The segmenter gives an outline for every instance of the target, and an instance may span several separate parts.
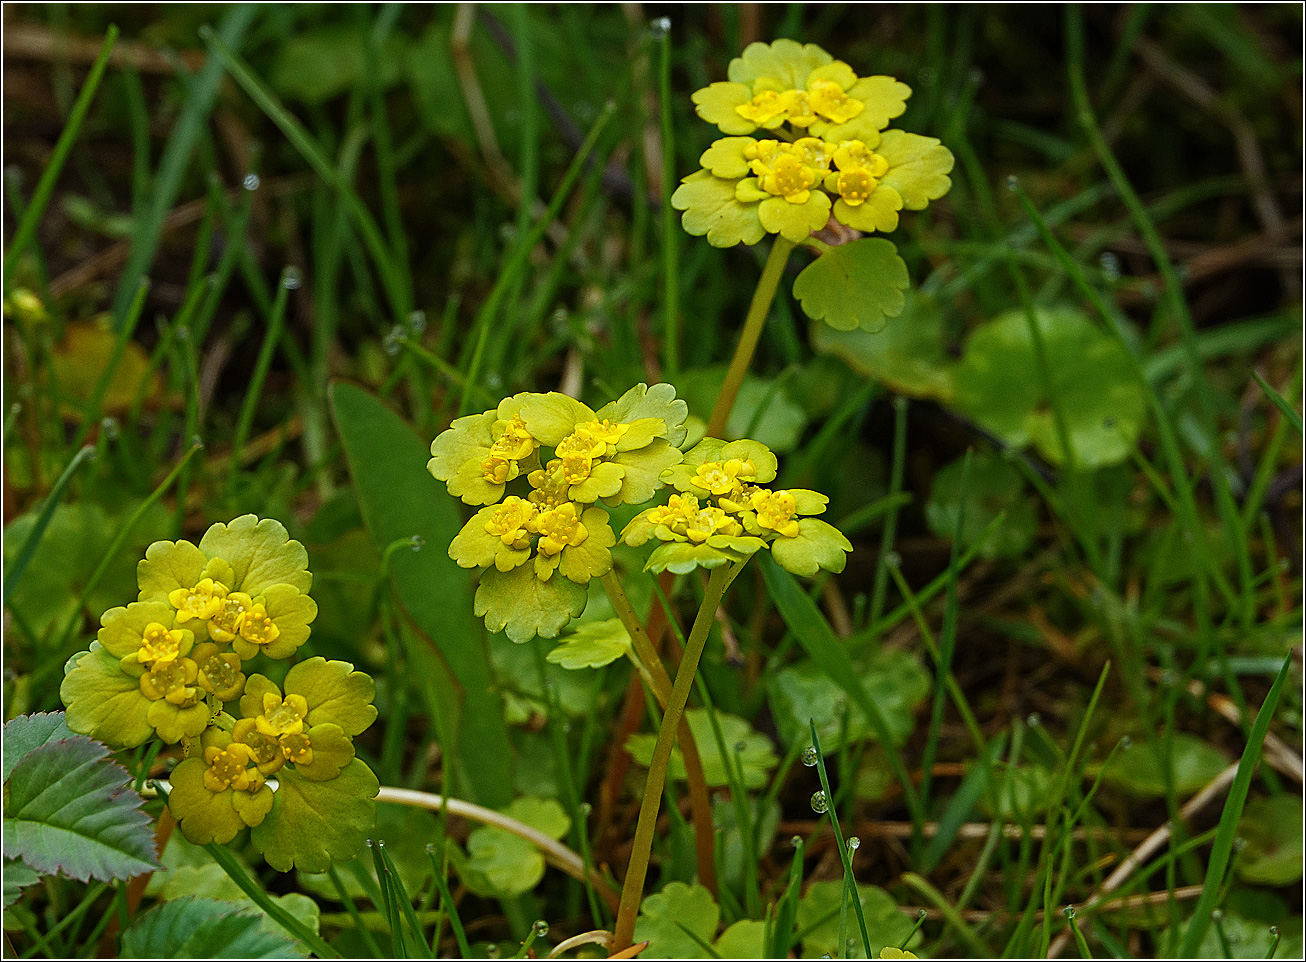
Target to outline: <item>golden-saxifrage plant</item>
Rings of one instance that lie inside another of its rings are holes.
[[[69,660],[60,690],[69,728],[120,748],[181,743],[185,756],[169,779],[168,806],[185,837],[197,844],[226,844],[248,826],[254,847],[279,871],[321,872],[357,854],[374,822],[378,782],[368,766],[356,757],[352,740],[376,719],[373,679],[348,663],[315,657],[291,665],[280,684],[247,668],[292,660],[309,635],[318,608],[308,593],[312,583],[306,551],[278,521],[247,515],[211,526],[197,545],[185,541],[153,543],[138,566],[138,600],[104,612],[95,643]]]

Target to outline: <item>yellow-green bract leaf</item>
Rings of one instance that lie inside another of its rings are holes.
[[[226,844],[250,823],[257,823],[266,817],[273,804],[273,791],[265,785],[252,795],[230,789],[214,792],[205,785],[204,776],[207,766],[200,756],[183,759],[173,771],[170,778],[169,808],[186,838],[197,845]]]
[[[977,801],[977,809],[989,817],[997,817],[1004,821],[1024,823],[1046,811],[1055,799],[1054,795],[1056,776],[1046,767],[1039,765],[1025,765],[1015,766],[999,763],[991,771],[990,793],[997,805],[990,804],[988,793]]]
[[[955,373],[956,407],[1014,448],[1032,443],[1043,456],[1056,463],[1064,461],[1054,407],[1060,410],[1078,466],[1101,467],[1125,461],[1141,429],[1147,402],[1124,348],[1075,309],[1037,307],[1034,311],[1047,368],[1044,372],[1031,332],[1030,320],[1023,309],[1013,310],[978,328],[968,339],[963,357]]]
[[[757,204],[743,204],[735,198],[735,180],[716,177],[706,170],[700,170],[684,179],[671,198],[672,207],[683,211],[682,225],[690,235],[705,236],[710,244],[717,247],[730,247],[740,243],[751,245],[760,241],[766,232],[761,223]]]
[[[816,44],[800,44],[788,38],[781,38],[768,45],[762,42],[753,42],[745,49],[740,57],[732,59],[728,67],[729,80],[736,83],[751,85],[760,80],[776,81],[779,90],[805,89],[808,76],[816,69],[832,62],[832,56]]]
[[[1258,885],[1284,886],[1297,882],[1303,875],[1303,802],[1297,795],[1283,794],[1271,797],[1253,799],[1247,803],[1239,822],[1238,836],[1247,842],[1235,857],[1235,871],[1244,881]]]
[[[376,690],[372,678],[364,672],[353,670],[353,665],[343,661],[327,661],[319,656],[295,665],[286,675],[283,686],[286,694],[298,694],[304,696],[308,704],[308,711],[304,721],[311,726],[326,723],[338,725],[351,737],[361,733],[376,719],[377,711],[372,702]]]
[[[96,737],[116,747],[135,747],[153,735],[155,730],[147,718],[151,702],[141,693],[138,679],[123,673],[118,660],[94,642],[90,650],[73,656],[65,668],[66,674],[60,686],[60,696],[67,710],[66,721],[71,730]]]
[[[599,668],[624,656],[631,647],[630,638],[619,617],[602,621],[581,624],[576,631],[563,637],[562,642],[548,653],[547,660],[568,669]]]
[[[597,418],[628,424],[647,418],[661,418],[666,426],[665,440],[679,448],[685,437],[684,421],[689,413],[686,402],[677,398],[675,388],[666,382],[650,386],[640,383],[628,390],[618,399],[607,404],[596,413]]]
[[[837,955],[842,958],[867,958],[860,936],[851,939],[848,949],[839,945],[840,921],[840,908],[843,900],[845,883],[840,881],[814,881],[799,902],[797,916],[798,929],[803,934],[802,945],[804,957],[815,957],[822,954]],[[870,941],[870,957],[877,959],[882,948],[898,946],[911,935],[914,926],[911,917],[900,911],[892,897],[880,887],[858,885],[857,890],[862,906]],[[920,940],[918,935],[913,937],[913,944]],[[850,931],[856,931],[856,927],[849,924]],[[854,914],[850,907],[849,922]]]
[[[287,659],[308,639],[311,630],[309,626],[317,617],[317,606],[313,599],[288,583],[270,585],[261,596],[267,611],[280,633],[272,642],[265,645],[254,645],[239,637],[232,643],[236,653],[246,658],[245,647],[249,646],[254,648],[249,657],[260,650],[272,659]]]
[[[338,725],[327,723],[313,726],[305,733],[309,738],[312,754],[312,761],[308,764],[296,762],[296,771],[313,781],[324,781],[332,779],[355,757],[355,751],[351,740],[344,733]]]
[[[827,322],[836,329],[878,331],[890,319],[901,313],[905,302],[903,291],[909,286],[908,269],[891,242],[883,238],[863,238],[828,250],[805,268],[794,282],[793,292],[810,318]]]
[[[716,141],[700,156],[700,163],[715,176],[723,178],[741,178],[749,176],[751,172],[751,166],[744,153],[745,148],[756,143],[753,137],[728,137]]]
[[[169,593],[179,588],[192,588],[201,578],[208,559],[199,548],[187,541],[157,541],[148,546],[144,559],[137,564],[137,575],[140,601],[147,602],[167,603]],[[227,586],[231,587],[231,581],[223,581]]]
[[[814,189],[803,203],[793,203],[781,197],[769,197],[758,203],[758,218],[763,228],[769,232],[779,234],[793,243],[798,243],[807,239],[811,233],[823,229],[828,222],[831,205],[829,194]]]
[[[864,377],[878,380],[900,394],[950,401],[954,392],[953,373],[956,363],[946,352],[942,312],[935,301],[909,290],[906,294],[905,309],[893,322],[875,333],[857,329],[842,332],[822,323],[812,324],[811,331],[812,346],[819,352],[831,354],[839,358]]]
[[[843,570],[846,562],[846,553],[852,550],[851,544],[839,530],[826,522],[813,518],[802,518],[799,522],[799,535],[792,537],[777,537],[771,544],[772,555],[779,564],[791,573],[806,577],[814,577],[819,569],[837,573]]]
[[[527,396],[521,405],[520,413],[529,434],[542,444],[554,447],[574,431],[577,424],[595,419],[595,412],[586,405],[572,397],[556,392],[545,394],[532,394]]]
[[[537,636],[555,638],[571,618],[579,616],[584,609],[587,597],[586,587],[555,573],[548,581],[539,581],[532,566],[525,565],[508,572],[491,569],[483,574],[475,596],[474,614],[484,617],[486,626],[490,631],[505,631],[512,642],[523,643]]]
[[[707,957],[703,948],[689,933],[710,944],[715,936],[720,917],[720,910],[707,889],[697,884],[691,886],[681,882],[671,882],[658,893],[647,897],[642,902],[634,933],[635,942],[649,941],[649,945],[641,954],[641,958],[671,958],[694,959]]]
[[[904,206],[911,211],[925,208],[929,202],[945,195],[952,185],[948,175],[954,165],[953,154],[937,139],[895,130],[884,131],[876,152],[888,162],[889,170],[881,180],[881,184],[895,189],[901,196]]]
[[[143,800],[131,789],[129,772],[109,759],[108,748],[82,735],[50,739],[25,752],[13,765],[4,786],[3,848],[6,858],[19,858],[34,871],[47,875],[61,872],[83,881],[123,879],[158,868],[150,819],[140,808]],[[16,742],[23,746],[41,737],[60,734],[47,723],[15,719],[6,726],[4,738],[6,754],[11,750],[9,729],[20,730]],[[21,730],[30,724],[40,728],[24,737]]]
[[[649,500],[663,486],[660,477],[664,471],[681,461],[682,453],[667,440],[658,439],[637,450],[618,452],[613,460],[624,468],[620,490],[614,495],[603,500],[613,507],[620,504],[641,504]]]
[[[746,788],[758,788],[766,784],[769,772],[777,763],[772,743],[766,736],[754,731],[743,718],[718,711],[716,717],[729,758],[730,769],[741,773]],[[709,786],[724,786],[730,783],[707,709],[690,708],[686,711],[685,716],[701,758],[705,780]],[[638,734],[629,737],[626,744],[627,751],[640,764],[646,766],[651,762],[656,741],[655,734]],[[683,755],[678,747],[673,749],[668,768],[668,777],[685,778]]]
[[[716,82],[693,93],[692,97],[698,116],[715,125],[726,134],[747,134],[756,130],[756,125],[738,113],[736,108],[748,102],[752,96],[749,87],[743,84],[730,82]]]
[[[658,573],[669,570],[677,574],[684,574],[697,568],[711,569],[727,564],[746,560],[751,552],[746,553],[727,547],[716,547],[708,543],[694,544],[687,542],[670,542],[661,544],[653,551],[645,565],[645,570]],[[730,540],[744,543],[756,550],[765,546],[761,539],[736,538]]]
[[[911,96],[911,88],[893,77],[880,75],[858,79],[847,91],[849,96],[861,101],[865,108],[852,120],[840,125],[827,125],[819,122],[811,127],[813,133],[831,142],[856,139],[864,141],[869,147],[876,148],[879,137],[878,132],[884,129],[892,119],[899,117],[905,112],[907,99]]]
[[[253,513],[234,519],[231,523],[211,525],[198,546],[209,557],[222,558],[233,567],[235,583],[227,587],[255,596],[274,584],[289,584],[305,593],[311,589],[312,577],[308,570],[307,552],[301,542],[290,540],[284,525],[273,519],[258,519]]]
[[[311,873],[325,872],[333,862],[345,861],[359,854],[375,821],[375,800],[380,784],[367,765],[355,757],[333,780],[313,781],[287,767],[279,773],[272,809],[266,819],[251,831],[251,841],[276,871],[287,872],[294,868]]]

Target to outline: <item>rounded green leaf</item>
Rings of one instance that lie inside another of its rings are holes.
[[[756,125],[738,113],[736,108],[751,100],[752,94],[748,86],[740,83],[726,82],[715,82],[704,88],[696,91],[691,95],[699,117],[717,126],[726,134],[747,134],[756,130]]]
[[[954,393],[953,373],[956,363],[947,353],[942,313],[935,301],[919,294],[907,291],[904,310],[892,322],[875,332],[858,329],[842,331],[820,323],[811,325],[811,340],[816,351],[837,357],[862,376],[879,381],[898,393],[912,397],[934,398],[947,403]]]
[[[649,945],[640,954],[640,958],[669,958],[694,959],[707,957],[698,939],[710,944],[715,937],[720,918],[720,910],[707,889],[700,885],[671,882],[658,893],[645,898],[641,904],[634,932],[635,942],[648,941]]]
[[[734,715],[718,711],[716,717],[729,758],[730,769],[741,774],[746,788],[756,789],[766,784],[771,771],[778,762],[770,738],[753,730],[745,720]],[[701,758],[706,784],[714,787],[728,785],[730,781],[707,709],[691,708],[684,713]],[[651,733],[632,735],[627,739],[626,749],[640,765],[650,765],[657,736]],[[678,747],[673,749],[668,768],[668,777],[684,779],[685,772],[682,753]]]
[[[1099,467],[1125,461],[1140,432],[1145,412],[1145,395],[1124,348],[1075,309],[1038,307],[1034,313],[1049,370],[1043,371],[1031,332],[1030,320],[1023,309],[1008,312],[972,332],[955,375],[955,406],[1013,448],[1033,444],[1043,456],[1058,464],[1064,460],[1052,400],[1061,411],[1078,466]]]
[[[863,238],[830,249],[807,266],[794,282],[793,291],[808,316],[815,320],[822,320],[839,330],[879,331],[890,318],[898,316],[905,305],[904,291],[909,285],[908,269],[891,242],[883,238]]]
[[[930,201],[943,197],[952,185],[948,176],[954,165],[953,155],[937,138],[925,137],[895,129],[885,131],[875,151],[889,163],[889,170],[881,180],[882,185],[895,189],[908,210],[924,209]]]
[[[694,236],[706,236],[710,245],[718,247],[730,247],[740,243],[751,245],[760,241],[766,232],[761,223],[757,204],[743,204],[735,198],[735,180],[716,177],[708,171],[701,170],[685,177],[672,196],[671,203],[674,208],[683,212],[682,224],[686,232]]]
[[[1186,796],[1199,790],[1219,774],[1230,763],[1223,752],[1197,736],[1179,731],[1172,736],[1170,758],[1170,780],[1177,795]],[[1166,793],[1160,738],[1153,744],[1136,741],[1120,752],[1105,773],[1105,779],[1123,790],[1140,795],[1161,797]]]
[[[959,512],[961,516],[961,544],[966,548],[973,546],[989,525],[1001,514],[1005,513],[1005,520],[980,545],[979,552],[984,558],[1015,557],[1023,555],[1033,541],[1037,528],[1035,503],[1027,496],[1023,476],[1006,460],[989,452],[972,455],[963,490],[964,458],[947,465],[935,474],[925,512],[928,525],[937,536],[949,540],[955,536]]]
[[[629,424],[651,418],[661,419],[665,426],[665,432],[658,436],[663,437],[674,446],[679,447],[685,436],[684,422],[688,414],[686,401],[677,398],[675,387],[664,382],[650,386],[640,383],[628,390],[618,399],[606,405],[595,414],[597,419]],[[618,450],[625,450],[623,444],[619,441]]]
[[[651,499],[662,486],[661,475],[669,468],[679,463],[682,457],[681,452],[668,440],[656,439],[640,449],[619,452],[614,456],[615,463],[624,469],[619,490],[613,496],[603,499],[611,506],[622,504],[641,504]]]
[[[511,898],[532,891],[544,877],[545,861],[539,849],[530,842],[515,834],[494,826],[476,828],[467,839],[468,861],[460,870],[461,878],[473,892],[486,897]]]
[[[781,38],[770,44],[759,42],[750,43],[739,57],[732,59],[727,72],[730,81],[751,86],[760,80],[774,82],[776,90],[805,89],[808,77],[816,69],[832,62],[832,56],[816,44],[802,44],[787,38]]]
[[[606,620],[581,624],[575,631],[563,637],[559,645],[547,653],[547,661],[569,669],[600,668],[626,655],[631,646],[630,636],[618,617]]]
[[[806,577],[814,577],[820,569],[836,573],[844,569],[846,562],[846,554],[852,550],[852,545],[838,529],[824,521],[814,518],[801,518],[799,522],[799,534],[793,537],[777,537],[771,544],[772,557],[790,573]]]
[[[848,951],[838,944],[841,925],[840,912],[846,883],[839,881],[814,881],[799,901],[797,916],[798,930],[803,933],[802,946],[805,958],[826,954],[843,958],[866,958],[860,935],[853,936]],[[881,950],[887,947],[896,948],[911,936],[914,928],[912,917],[901,911],[890,894],[878,887],[858,885],[857,889],[870,939],[870,957],[878,958]],[[848,928],[850,936],[857,931],[851,906],[848,915]],[[918,935],[913,937],[913,943],[921,939]]]
[[[145,556],[137,565],[137,575],[140,601],[167,603],[169,593],[179,588],[192,588],[202,577],[208,558],[198,547],[186,541],[159,541],[152,544],[147,548]]]
[[[1244,881],[1257,885],[1285,886],[1297,882],[1303,876],[1303,809],[1301,797],[1290,794],[1283,794],[1272,797],[1251,799],[1246,805],[1238,825],[1238,834],[1246,843],[1236,856],[1235,871]]]
[[[555,446],[574,431],[576,424],[596,420],[595,412],[577,399],[557,392],[550,392],[546,394],[528,394],[520,407],[520,415],[525,423],[527,431],[542,444],[551,447]]]
[[[489,631],[505,631],[512,642],[523,643],[537,636],[548,638],[556,637],[569,621],[583,612],[587,597],[586,587],[557,574],[546,581],[539,581],[532,566],[525,565],[508,572],[501,572],[495,569],[487,570],[482,576],[475,595],[474,613],[484,619]]]
[[[347,861],[360,853],[375,821],[375,800],[380,784],[366,764],[356,758],[345,766],[337,777],[326,781],[314,781],[287,767],[280,772],[271,810],[266,819],[251,830],[251,840],[271,867],[286,873],[294,868],[309,873],[326,872],[333,862]]]

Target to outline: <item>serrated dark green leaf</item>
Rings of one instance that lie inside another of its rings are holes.
[[[130,788],[128,772],[109,759],[106,747],[84,736],[75,735],[46,743],[29,752],[16,763],[7,782],[3,824],[3,843],[6,856],[18,857],[40,874],[64,873],[82,881],[124,879],[158,868],[150,817],[139,809],[143,799]]]
[[[52,712],[17,716],[3,726],[3,780],[7,781],[19,760],[29,752],[50,741],[71,737],[75,734],[67,728],[64,712]]]
[[[22,862],[6,860],[3,867],[3,904],[6,908],[14,903],[20,897],[22,888],[40,881],[40,876]]]
[[[256,910],[235,908],[229,903],[208,899],[186,897],[167,902],[143,914],[122,934],[122,957],[151,958],[224,958],[247,959],[297,958],[305,957],[293,941],[262,928],[262,917]]]
[[[806,314],[814,320],[823,320],[836,330],[847,331],[858,329],[875,332],[903,311],[905,300],[904,292],[910,283],[907,268],[892,242],[882,238],[863,238],[828,250],[805,268],[794,282],[793,292]]]

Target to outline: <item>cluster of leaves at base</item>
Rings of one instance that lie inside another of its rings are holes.
[[[228,843],[245,827],[252,829],[252,842],[274,869],[320,871],[357,853],[374,821],[378,780],[356,756],[352,740],[375,720],[373,679],[344,662],[313,658],[291,667],[280,686],[261,674],[245,672],[256,657],[272,662],[291,659],[307,639],[318,608],[308,594],[312,581],[305,549],[277,522],[248,515],[209,528],[198,546],[186,541],[152,543],[137,568],[138,600],[104,612],[95,643],[69,660],[60,689],[70,730],[94,736],[115,747],[134,747],[153,739],[182,746],[186,756],[172,773],[168,804],[186,837],[197,844]]]

